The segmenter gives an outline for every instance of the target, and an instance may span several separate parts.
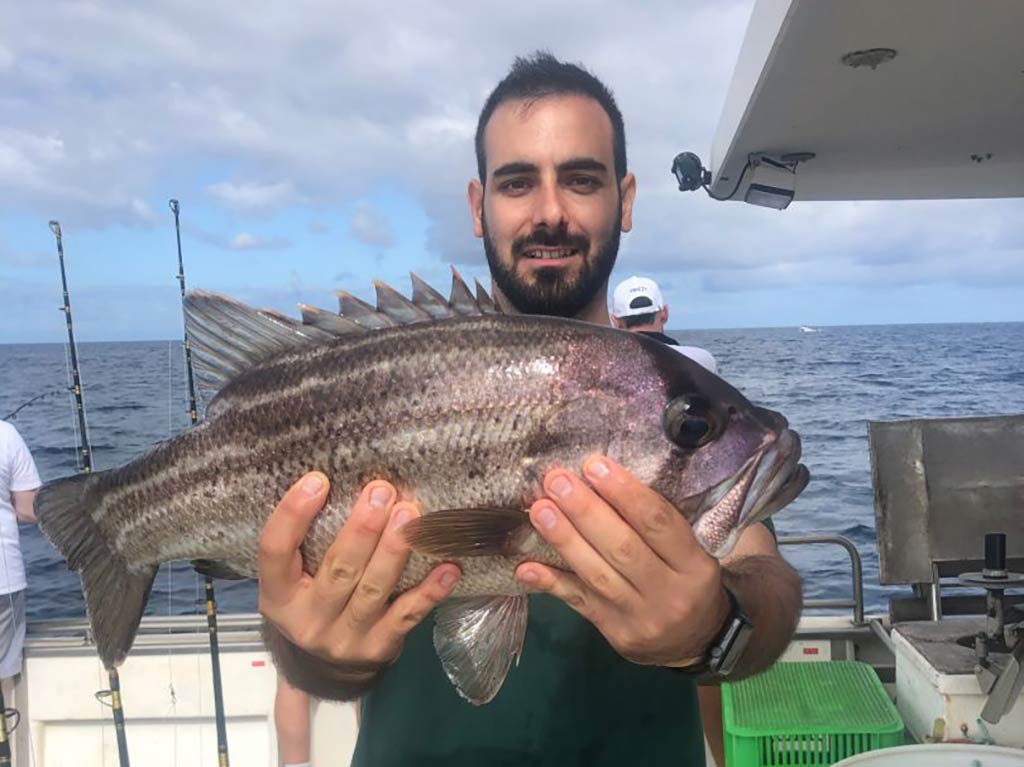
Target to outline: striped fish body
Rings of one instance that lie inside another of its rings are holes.
[[[126,563],[152,566],[164,561],[203,559],[223,562],[242,576],[257,576],[257,538],[273,506],[296,479],[308,470],[321,470],[333,480],[328,504],[315,522],[303,547],[306,569],[313,574],[366,482],[384,478],[418,501],[424,511],[491,508],[525,510],[539,495],[543,471],[558,464],[577,466],[584,456],[626,443],[628,435],[617,433],[610,406],[618,397],[619,416],[626,416],[632,391],[610,389],[602,379],[617,354],[636,355],[636,337],[580,323],[513,316],[492,315],[383,330],[303,349],[277,358],[231,382],[216,396],[203,423],[121,468],[95,475],[90,491],[101,499],[93,513],[96,523]],[[508,566],[462,578],[458,594],[470,595],[520,592]],[[654,479],[659,457],[643,443],[630,451]],[[423,555],[412,561],[403,586],[411,585],[434,561]]]

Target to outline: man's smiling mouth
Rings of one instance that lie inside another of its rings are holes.
[[[523,253],[524,257],[532,259],[559,259],[568,258],[575,255],[579,255],[579,250],[574,248],[553,248],[531,247],[524,249]]]

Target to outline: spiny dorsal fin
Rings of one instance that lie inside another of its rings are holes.
[[[493,300],[484,287],[478,278],[476,281],[476,300],[482,313],[486,314],[501,313]]]
[[[335,313],[306,304],[300,302],[299,307],[304,325],[314,327],[335,336],[342,336],[366,332],[366,329],[350,319],[345,318]]]
[[[277,323],[290,330],[297,331],[301,331],[314,340],[328,340],[333,334],[328,332],[312,323],[307,323],[291,317],[271,308],[261,308],[257,312],[268,319]]]
[[[377,311],[386,315],[400,325],[431,320],[431,315],[384,282],[375,279],[374,284],[377,296]]]
[[[270,307],[263,307],[256,310],[261,314],[266,317],[290,326],[298,324],[296,320]]]
[[[411,300],[387,284],[378,280],[374,281],[377,297],[377,307],[372,306],[346,291],[338,290],[341,317],[365,330],[371,330],[463,316],[476,316],[502,312],[480,283],[476,283],[477,293],[476,298],[457,270],[452,266],[452,287],[450,299],[446,299],[420,277],[413,273],[411,277],[413,291]],[[321,310],[303,309],[304,322],[331,332],[337,323],[320,315]],[[351,329],[338,327],[336,334],[347,334]]]
[[[309,344],[321,343],[335,336],[344,336],[383,328],[462,316],[501,312],[478,280],[476,299],[456,268],[452,267],[452,292],[449,301],[416,275],[412,274],[413,299],[408,299],[383,282],[375,281],[378,306],[374,307],[345,291],[338,291],[341,313],[337,314],[301,303],[302,322],[273,309],[255,309],[223,295],[201,290],[191,291],[185,299],[186,327],[193,353],[194,368],[204,401],[209,401],[227,382],[274,355]]]
[[[186,329],[192,351],[193,366],[203,395],[206,401],[232,379],[266,359],[286,351],[322,341],[325,335],[313,328],[307,328],[292,321],[284,322],[278,317],[259,311],[226,296],[202,290],[193,290],[185,297],[184,306]]]
[[[439,319],[450,317],[452,313],[447,300],[437,291],[416,274],[410,273],[413,290],[412,299],[415,304],[429,314],[432,318]]]
[[[480,315],[482,312],[472,293],[459,272],[452,265],[452,282],[451,295],[449,300],[449,304],[452,310],[457,314],[465,316]]]
[[[341,315],[368,329],[376,329],[393,326],[397,324],[386,315],[378,312],[374,307],[345,291],[339,289],[338,293]]]

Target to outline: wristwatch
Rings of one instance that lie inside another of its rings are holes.
[[[730,611],[723,627],[710,643],[704,659],[695,664],[684,667],[671,667],[677,672],[696,677],[705,677],[728,676],[733,672],[746,647],[753,632],[753,626],[731,590],[724,586],[730,602]]]

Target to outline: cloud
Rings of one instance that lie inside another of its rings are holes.
[[[255,235],[248,232],[240,232],[233,236],[228,242],[228,248],[235,250],[278,250],[288,248],[291,244],[286,238],[280,237],[271,237],[267,238]]]
[[[278,235],[268,236],[258,235],[248,231],[241,231],[231,236],[224,236],[211,231],[190,221],[182,223],[182,232],[202,242],[223,250],[246,251],[269,250],[282,250],[291,247],[292,243],[288,238]]]
[[[137,198],[133,198],[129,203],[129,208],[139,221],[149,224],[156,224],[158,221],[158,217],[147,201]]]
[[[385,249],[393,247],[395,243],[395,235],[388,219],[378,208],[367,202],[361,202],[350,218],[349,227],[351,234],[357,239],[367,244]]]
[[[290,180],[271,183],[244,183],[220,182],[206,187],[207,194],[218,202],[232,209],[246,211],[254,211],[272,209],[299,202],[300,198]]]

